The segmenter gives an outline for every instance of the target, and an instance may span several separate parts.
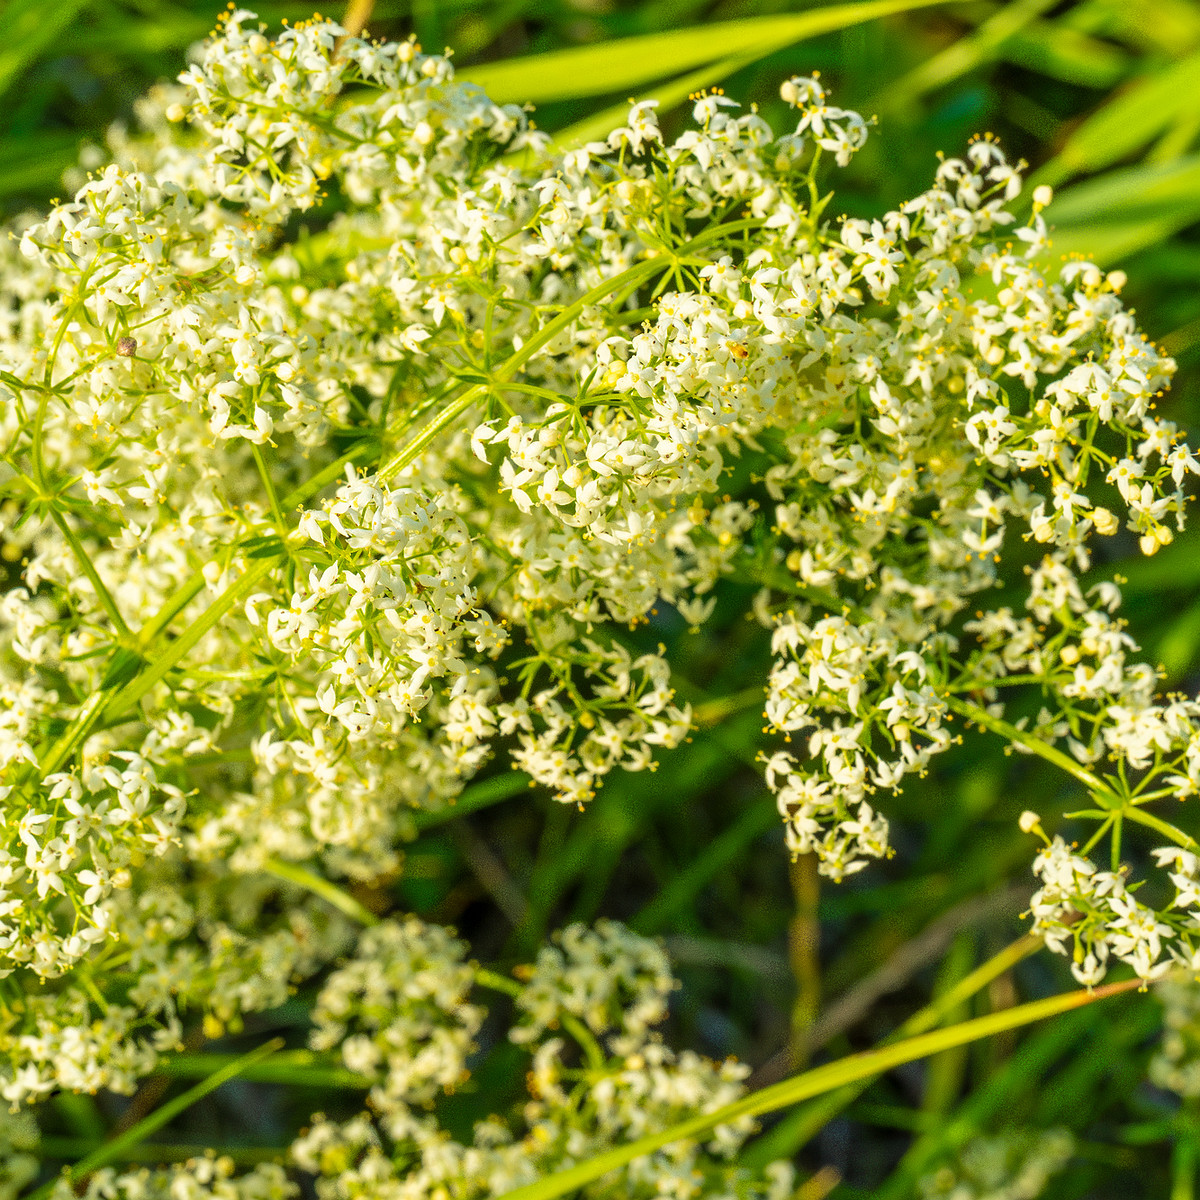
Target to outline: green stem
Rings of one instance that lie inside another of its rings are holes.
[[[759,1169],[780,1158],[790,1158],[820,1130],[864,1092],[874,1077],[842,1087],[791,1115],[750,1146],[738,1160],[748,1167]],[[949,1015],[986,986],[1043,946],[1042,938],[1025,935],[1003,949],[907,1020],[880,1044],[887,1045],[934,1029]]]
[[[252,452],[260,478],[263,484],[275,522],[281,535],[286,535],[288,528],[276,491],[270,477],[265,459],[262,453],[261,448],[257,443],[251,443]]]
[[[379,447],[377,443],[364,439],[279,501],[280,510],[286,512],[305,503],[343,473],[347,465],[356,460],[369,457],[368,450],[378,454]],[[204,573],[197,571],[179,588],[154,618],[141,628],[138,635],[138,647],[143,650],[164,632],[174,618],[198,595],[205,585]]]
[[[297,864],[269,858],[262,866],[266,872],[293,884],[303,887],[324,899],[349,917],[367,927],[379,924],[379,918],[354,899],[331,882]]]
[[[603,1070],[606,1064],[604,1053],[592,1032],[573,1014],[560,1010],[558,1015],[560,1023],[572,1035],[583,1050],[589,1066],[593,1070]],[[519,983],[486,968],[477,968],[476,973],[476,981],[480,986],[504,993],[515,998],[522,994],[523,989]]]
[[[99,1147],[64,1172],[62,1177],[70,1185],[77,1184],[93,1171],[109,1162],[122,1158],[133,1147],[144,1141],[147,1136],[168,1123],[185,1110],[226,1082],[236,1077],[282,1048],[285,1039],[275,1038],[229,1063],[189,1090],[158,1108],[124,1132]],[[53,1178],[28,1196],[25,1200],[45,1200],[58,1188],[59,1180]]]
[[[1056,765],[1080,781],[1098,796],[1109,800],[1113,809],[1124,807],[1125,801],[1098,776],[1081,765],[1064,752],[1004,720],[993,716],[983,708],[947,694],[944,698],[949,708],[984,728],[997,734]]]
[[[1155,830],[1173,841],[1182,847],[1194,851],[1200,848],[1194,839],[1173,825],[1132,805],[1122,810],[1122,814],[1125,818]]]
[[[38,766],[38,770],[43,776],[54,772],[72,751],[75,745],[86,737],[101,715],[108,700],[108,692],[98,691],[90,696],[80,708],[76,716],[69,725]]]
[[[131,638],[131,632],[120,613],[113,598],[100,577],[90,557],[63,515],[52,507],[49,513],[70,547],[80,567],[91,583],[101,604],[108,615],[119,635],[123,638]]]
[[[149,664],[114,696],[105,710],[105,719],[113,719],[128,712],[205,636],[238,601],[246,598],[257,583],[267,575],[276,563],[270,558],[254,562],[240,578],[226,589],[179,637],[174,640]]]
[[[604,281],[585,293],[534,334],[493,373],[493,380],[505,383],[531,358],[581,315],[586,308],[627,287],[633,288],[658,271],[678,263],[685,254],[724,235],[761,224],[757,219],[749,219],[717,226],[669,253],[647,259]],[[414,460],[438,434],[491,389],[489,384],[477,384],[455,399],[430,422],[397,454],[378,471],[379,479],[387,480]]]

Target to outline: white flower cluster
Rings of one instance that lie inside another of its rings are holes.
[[[374,1096],[376,1108],[388,1109],[426,1103],[442,1091],[451,1090],[468,1077],[466,1062],[485,1012],[464,999],[475,982],[473,969],[463,961],[466,947],[443,929],[410,917],[403,921],[390,921],[361,935],[354,961],[334,972],[320,993],[312,1016],[317,1029],[311,1039],[314,1050],[338,1050],[348,1069],[381,1081]]]
[[[580,1019],[596,1035],[611,1033],[607,1043],[618,1053],[629,1053],[645,1042],[649,1029],[666,1019],[669,995],[675,984],[665,952],[657,943],[631,933],[617,922],[602,919],[592,928],[576,924],[561,932],[555,943],[542,947],[535,965],[525,974],[525,985],[516,1003],[522,1019],[510,1035],[515,1043],[535,1042],[556,1025],[563,1011]]]
[[[1029,902],[1035,930],[1054,951],[1072,956],[1072,974],[1081,983],[1091,987],[1106,975],[1110,955],[1130,965],[1141,980],[1157,980],[1179,965],[1193,972],[1200,971],[1200,855],[1172,846],[1152,851],[1158,866],[1166,871],[1176,894],[1163,912],[1140,902],[1127,882],[1127,869],[1102,871],[1085,855],[1076,851],[1057,836],[1036,856],[1033,869],[1041,884]]]
[[[55,1200],[70,1200],[77,1196],[90,1200],[235,1200],[293,1200],[300,1190],[279,1164],[264,1164],[241,1176],[235,1175],[235,1163],[227,1156],[209,1155],[167,1168],[146,1168],[123,1170],[110,1166],[103,1167],[89,1175],[85,1185],[79,1193],[64,1179],[57,1181],[50,1195]]]
[[[1121,276],[1081,262],[1049,267],[1043,195],[1021,227],[1004,207],[1021,189],[1020,172],[987,137],[938,166],[931,189],[876,221],[830,219],[817,174],[861,148],[868,127],[809,78],[784,83],[798,123],[782,136],[720,94],[696,99],[693,127],[668,143],[646,102],[604,140],[558,154],[517,105],[498,106],[412,42],[374,44],[317,18],[270,39],[251,12],[232,10],[190,70],[141,104],[142,133],[113,133],[110,162],[42,220],[24,220],[0,255],[0,550],[16,569],[0,601],[0,969],[60,982],[5,1024],[12,1100],[67,1086],[126,1086],[176,1034],[181,1004],[233,1021],[337,954],[338,929],[267,919],[271,859],[365,882],[395,869],[413,809],[442,810],[497,749],[565,802],[585,803],[610,771],[648,769],[689,734],[693,711],[677,698],[669,652],[638,630],[668,605],[691,626],[708,621],[725,580],[752,587],[774,658],[765,683],[767,728],[803,745],[766,759],[793,852],[816,851],[824,873],[839,879],[888,852],[887,823],[874,800],[950,745],[952,716],[1003,727],[1002,686],[1040,685],[1049,705],[1037,723],[1004,727],[1018,747],[1062,755],[1113,808],[1200,792],[1200,713],[1192,701],[1155,698],[1153,670],[1133,661],[1111,583],[1083,591],[1091,538],[1130,529],[1151,554],[1183,524],[1184,484],[1200,465],[1154,404],[1174,371],[1120,304]],[[1023,611],[979,607],[1022,538],[1043,546]],[[1088,939],[1150,970],[1157,937],[1137,907]],[[141,973],[128,1004],[95,1000],[96,979],[127,968]],[[195,881],[179,912],[162,896],[163,879]]]
[[[735,1062],[714,1063],[691,1052],[671,1051],[650,1026],[666,1017],[665,997],[674,986],[662,949],[613,922],[567,928],[526,972],[523,986],[511,981],[518,1018],[509,1037],[531,1054],[526,1097],[476,1123],[471,1142],[459,1142],[432,1116],[411,1107],[466,1083],[474,1035],[485,1011],[463,999],[476,982],[495,985],[464,960],[465,947],[445,931],[411,917],[386,923],[363,934],[354,958],[330,977],[318,1003],[313,1045],[317,1050],[340,1044],[344,1064],[381,1081],[371,1094],[373,1112],[338,1123],[318,1116],[292,1147],[293,1163],[314,1175],[320,1200],[346,1200],[359,1196],[398,1200],[434,1195],[480,1198],[499,1195],[603,1151],[735,1101],[749,1069]],[[728,1162],[754,1125],[745,1119],[716,1129],[703,1141],[678,1141],[588,1186],[588,1197],[733,1196],[741,1200],[781,1200],[795,1193],[794,1172],[785,1162],[757,1174]]]
[[[241,1029],[243,1015],[280,1006],[290,997],[297,982],[312,977],[346,948],[352,937],[350,923],[308,894],[291,895],[284,911],[274,915],[275,888],[261,878],[203,875],[189,880],[181,863],[148,875],[144,887],[123,892],[105,902],[113,927],[123,931],[118,954],[110,949],[93,963],[76,967],[64,988],[40,988],[25,995],[0,1034],[0,1051],[7,1068],[0,1084],[0,1096],[12,1106],[30,1103],[61,1089],[94,1094],[101,1090],[129,1094],[157,1067],[162,1053],[180,1050],[185,1018],[202,1012],[207,1037]]]
[[[944,1166],[919,1181],[921,1200],[1039,1200],[1052,1179],[1064,1169],[1074,1153],[1074,1139],[1066,1129],[1050,1129],[1037,1132],[1013,1130],[992,1137],[976,1136],[959,1151],[953,1164]]]

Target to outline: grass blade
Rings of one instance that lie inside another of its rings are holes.
[[[504,1194],[503,1200],[555,1200],[630,1162],[679,1140],[695,1138],[737,1118],[765,1114],[881,1073],[908,1062],[1063,1013],[1142,986],[1136,979],[1088,990],[1078,990],[1004,1010],[826,1064],[749,1095],[714,1112],[692,1118],[673,1127],[603,1153],[570,1168]]]
[[[998,51],[998,57],[1010,63],[1068,83],[1095,89],[1107,89],[1113,87],[1124,77],[1130,66],[1130,55],[1108,42],[1089,37],[1064,25],[1046,20],[1034,22],[1008,39]]]
[[[1054,0],[1019,0],[1001,8],[971,35],[960,39],[904,76],[888,88],[884,101],[891,104],[910,103],[919,96],[951,82],[995,57],[1007,40],[1052,6]]]
[[[168,1123],[192,1105],[222,1085],[281,1049],[285,1043],[282,1038],[274,1038],[263,1045],[225,1065],[191,1089],[163,1105],[116,1137],[105,1143],[64,1173],[66,1180],[72,1185],[110,1161],[124,1157],[129,1149],[143,1141],[147,1136]],[[59,1179],[52,1179],[30,1194],[27,1200],[44,1200],[58,1187]]]
[[[1077,128],[1058,155],[1037,172],[1030,183],[1056,185],[1077,174],[1098,170],[1111,165],[1144,146],[1186,114],[1200,108],[1200,54],[1192,54],[1160,72],[1142,78],[1097,111]]]
[[[699,89],[715,85],[761,56],[753,52],[735,56],[707,65],[643,94],[641,99],[658,101],[660,112],[666,112],[682,102]],[[602,139],[611,131],[622,126],[626,121],[629,109],[628,102],[622,101],[587,117],[557,132],[554,136],[555,143],[563,150],[571,149],[593,140]]]
[[[1149,246],[1156,245],[1200,218],[1200,155],[1192,155],[1167,164],[1145,164],[1109,172],[1072,188],[1057,198],[1048,214],[1053,225],[1052,239],[1054,256],[1081,253],[1106,266]]]
[[[458,77],[482,85],[494,101],[541,103],[624,92],[715,61],[749,53],[751,61],[802,40],[881,17],[942,3],[946,0],[868,0],[858,3],[835,5],[803,13],[729,21],[625,39],[594,46],[576,47],[464,70]]]

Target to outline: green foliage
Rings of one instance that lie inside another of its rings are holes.
[[[453,46],[460,71],[501,99],[538,103],[538,124],[572,146],[611,128],[629,93],[659,98],[665,125],[690,92],[719,83],[777,119],[779,79],[820,67],[845,105],[880,114],[880,126],[837,201],[865,217],[924,187],[935,150],[958,153],[968,131],[989,125],[1034,167],[1031,182],[1056,186],[1054,254],[1082,254],[1127,271],[1140,320],[1182,364],[1169,415],[1195,429],[1200,332],[1200,4],[1191,0],[1096,0],[945,3],[887,0],[818,8],[751,0],[570,3],[565,0],[450,0],[446,3],[378,3],[368,29],[392,37],[414,30],[430,49]],[[1003,753],[995,748],[954,753],[896,800],[897,857],[840,887],[824,886],[819,908],[822,1010],[866,994],[870,1015],[831,1028],[823,1053],[838,1061],[778,1086],[778,1105],[805,1100],[741,1152],[748,1167],[795,1154],[807,1174],[831,1162],[844,1179],[834,1197],[910,1197],[976,1137],[1017,1129],[1068,1128],[1076,1150],[1045,1196],[1190,1197],[1200,1123],[1196,1109],[1143,1082],[1159,1020],[1155,999],[1141,994],[1079,1010],[1018,1035],[1022,1023],[1079,1002],[1049,999],[1070,981],[1023,942],[992,971],[1000,945],[1016,936],[1020,897],[954,926],[955,913],[1028,878],[1028,847],[1013,823],[1022,808],[1037,806],[1049,828],[1077,835],[1083,792],[1047,762]],[[386,886],[331,898],[353,918],[399,906],[470,929],[495,962],[529,959],[553,925],[614,913],[641,933],[665,935],[683,982],[671,1019],[676,1034],[714,1055],[735,1052],[777,1080],[794,996],[785,965],[793,900],[773,808],[752,767],[762,746],[753,645],[742,616],[752,594],[723,591],[713,627],[698,635],[656,628],[714,719],[656,775],[617,777],[585,815],[505,801],[529,788],[520,774],[474,783],[445,814],[416,813],[403,867]],[[154,80],[177,74],[187,47],[211,29],[208,0],[160,4],[142,0],[9,0],[0,59],[0,201],[11,215],[66,192],[61,177]],[[61,1165],[145,1160],[137,1145],[154,1131],[173,1140],[141,1150],[163,1162],[202,1142],[222,1146],[239,1164],[279,1153],[300,1118],[287,1097],[298,1088],[336,1114],[354,1074],[295,1048],[257,1061],[303,1022],[315,999],[304,992],[247,1030],[208,1028],[210,1053],[180,1054],[145,1086],[161,1097],[181,1079],[209,1076],[127,1127],[113,1103],[57,1104],[45,1119],[42,1188]],[[1123,541],[1109,563],[1127,576],[1133,630],[1178,687],[1194,694],[1200,658],[1200,544],[1192,533],[1147,561]],[[252,571],[149,663],[130,647],[77,728],[58,731],[63,748],[125,715],[259,578]],[[517,1194],[530,1198],[560,1195],[639,1153],[637,1143]],[[887,1069],[983,1035],[949,1075]],[[323,475],[281,499],[285,512],[373,451],[364,439]],[[488,1045],[476,1076],[505,1087],[512,1063],[504,1041]],[[933,967],[948,956],[975,970],[934,997]],[[292,3],[252,5],[272,25],[309,15]],[[236,1075],[272,1091],[268,1117],[256,1111],[265,1092],[214,1087]],[[955,1005],[975,1018],[929,1034]],[[204,588],[198,577],[175,598],[177,613]],[[853,1058],[901,1031],[913,1041]],[[741,1111],[772,1111],[758,1091]],[[156,639],[169,625],[170,611],[141,637]],[[751,688],[743,710],[720,707]],[[1180,825],[1194,835],[1200,826],[1181,808]],[[307,888],[292,865],[276,872]],[[503,896],[519,904],[506,920]]]

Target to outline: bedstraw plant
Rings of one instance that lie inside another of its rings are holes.
[[[1141,983],[1200,969],[1200,851],[1185,815],[1200,790],[1200,705],[1160,686],[1122,620],[1120,583],[1092,572],[1096,542],[1130,534],[1150,556],[1182,530],[1197,457],[1157,406],[1176,368],[1121,302],[1125,276],[1051,251],[1047,185],[1031,190],[991,136],[931,165],[929,188],[875,221],[838,216],[836,177],[869,138],[870,121],[836,105],[818,76],[782,81],[792,123],[780,130],[718,91],[696,94],[687,129],[668,137],[645,101],[606,137],[563,151],[516,104],[498,104],[412,40],[378,43],[317,17],[272,36],[251,12],[232,10],[178,81],[154,88],[68,201],[17,222],[0,255],[0,519],[9,579],[0,602],[0,1092],[12,1108],[8,1177],[29,1179],[26,1116],[56,1092],[132,1091],[175,1053],[198,1018],[213,1037],[318,982],[308,1056],[367,1088],[369,1109],[345,1121],[314,1115],[289,1152],[323,1198],[562,1194],[552,1177],[678,1125],[688,1131],[581,1183],[590,1196],[790,1197],[798,1185],[791,1164],[739,1165],[755,1109],[737,1109],[747,1068],[670,1048],[657,1032],[673,983],[663,950],[612,922],[566,928],[519,978],[478,967],[453,932],[398,913],[378,924],[350,894],[396,875],[405,838],[445,815],[481,771],[507,771],[583,812],[614,772],[664,771],[698,717],[650,623],[664,611],[699,629],[732,581],[771,648],[756,694],[768,734],[758,768],[776,800],[788,847],[835,883],[889,855],[889,800],[954,744],[993,737],[1054,764],[1089,794],[1084,845],[1046,834],[1030,797],[1031,929],[1090,990],[1119,962]],[[512,1044],[527,1053],[528,1099],[462,1134],[440,1124],[440,1100],[464,1083],[485,1016],[479,988],[509,995]],[[1070,1155],[1070,1137],[1053,1131],[977,1145],[921,1182],[922,1193],[1034,1195]],[[88,1197],[288,1196],[295,1186],[286,1168],[213,1157],[158,1172],[84,1171]],[[1152,848],[1158,878],[1133,879],[1123,853],[1132,838]],[[1039,696],[1037,718],[1010,714],[1010,696]],[[1162,1078],[1190,1078],[1169,1042]]]

